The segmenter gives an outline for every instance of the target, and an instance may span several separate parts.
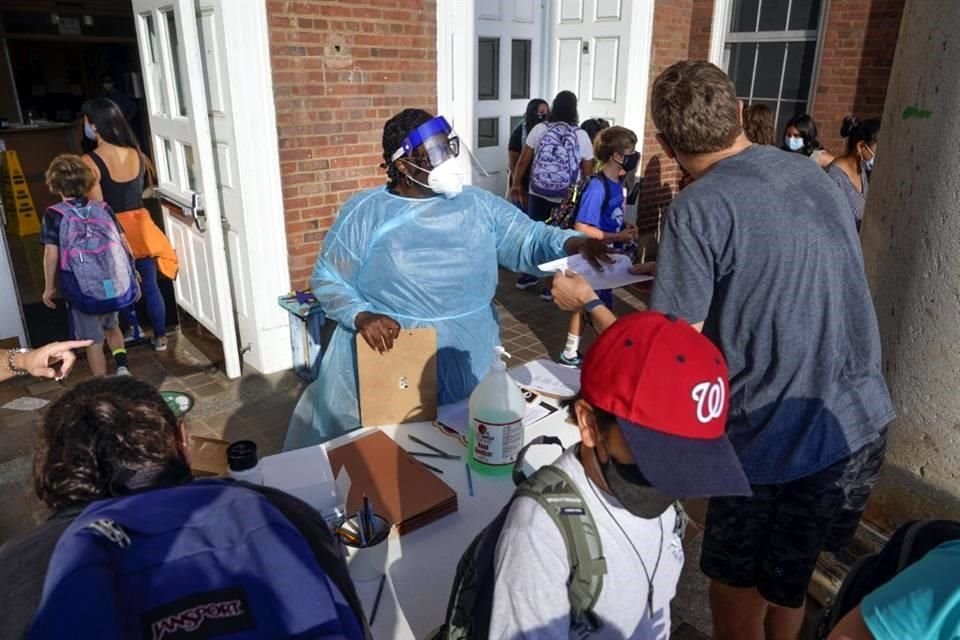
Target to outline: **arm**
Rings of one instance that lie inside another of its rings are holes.
[[[576,312],[582,310],[587,304],[600,299],[583,277],[569,271],[565,271],[554,276],[552,291],[555,304],[562,310]],[[590,313],[595,328],[600,334],[617,321],[617,317],[604,304],[594,305]]]
[[[518,161],[520,157],[520,153],[512,150],[508,152],[508,164],[509,170],[512,174],[515,170]]]
[[[28,352],[14,354],[13,365],[16,369],[27,371],[32,376],[60,380],[67,376],[75,363],[76,358],[71,349],[82,348],[92,345],[92,340],[80,341],[56,342]],[[10,351],[6,350],[0,350],[0,382],[15,376],[14,371],[8,367]]]
[[[43,303],[51,309],[55,309],[56,305],[53,299],[56,294],[56,278],[59,260],[59,249],[57,245],[45,244],[44,249],[43,261],[45,288],[42,297]]]
[[[87,195],[88,198],[92,200],[103,200],[103,196],[100,181],[101,178],[99,169],[94,161],[90,158],[89,154],[84,154],[81,159],[91,170],[95,178],[95,183]]]
[[[533,159],[534,149],[525,144],[523,150],[520,154],[514,167],[513,176],[513,188],[518,189],[522,189],[523,179]]]
[[[479,205],[489,221],[488,225],[495,237],[498,263],[511,271],[539,274],[538,265],[568,255],[568,242],[572,240],[582,241],[582,236],[571,230],[565,230],[533,221],[522,212],[506,201],[484,191],[477,191]],[[573,253],[580,249],[574,248]]]

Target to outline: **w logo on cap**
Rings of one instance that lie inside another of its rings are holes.
[[[693,389],[692,394],[692,398],[697,404],[697,418],[700,423],[706,424],[720,417],[723,413],[725,397],[725,386],[722,378],[718,378],[713,382],[703,382],[696,385]]]

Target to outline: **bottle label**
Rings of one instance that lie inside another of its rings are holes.
[[[522,419],[506,423],[493,423],[474,418],[471,419],[474,436],[473,457],[479,462],[490,465],[513,465],[523,445],[523,436],[524,432]]]

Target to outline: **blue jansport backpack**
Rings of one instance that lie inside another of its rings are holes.
[[[133,260],[125,248],[120,231],[106,204],[101,201],[89,200],[83,205],[63,201],[50,207],[62,216],[59,234],[60,267],[59,280],[62,296],[80,311],[89,314],[107,313],[131,306],[135,302],[138,290]]]
[[[535,151],[531,172],[530,188],[533,193],[544,197],[557,198],[565,197],[570,187],[576,183],[579,173],[579,146],[576,127],[566,123],[556,122],[547,125],[547,131],[542,137]]]
[[[311,544],[263,493],[229,481],[207,479],[165,489],[157,489],[91,503],[69,526],[56,545],[45,580],[41,602],[30,629],[29,638],[69,638],[181,640],[217,637],[233,640],[261,638],[365,638],[366,628],[345,596],[330,577],[338,571],[324,571]]]

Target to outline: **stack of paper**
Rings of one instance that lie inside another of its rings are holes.
[[[629,285],[654,280],[651,275],[635,275],[630,272],[632,261],[628,256],[620,254],[610,254],[613,264],[604,264],[602,272],[596,269],[584,258],[579,254],[539,265],[539,269],[547,273],[554,273],[566,271],[571,271],[582,276],[595,290],[615,289]]]
[[[437,422],[441,425],[456,433],[460,438],[462,443],[466,446],[469,421],[469,415],[468,398],[458,402],[438,407]],[[555,404],[545,400],[538,394],[528,390],[523,390],[527,404],[523,422],[525,427],[532,425],[559,410]]]
[[[518,384],[525,388],[556,398],[569,398],[574,396],[580,391],[580,369],[565,367],[547,359],[538,359],[510,370],[509,373]]]

